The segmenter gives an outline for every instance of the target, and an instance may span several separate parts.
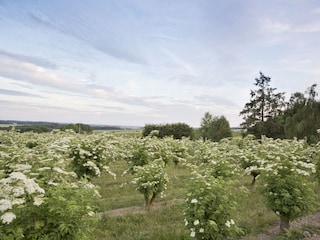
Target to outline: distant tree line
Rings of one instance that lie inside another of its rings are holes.
[[[146,124],[144,127],[142,134],[145,137],[153,133],[154,134],[158,137],[161,138],[172,136],[175,139],[180,139],[183,137],[187,137],[191,138],[192,137],[193,129],[188,124],[184,123],[173,123],[171,124]]]
[[[294,92],[288,102],[285,101],[284,92],[276,92],[277,89],[270,86],[271,78],[266,76],[260,72],[260,77],[255,79],[255,86],[258,88],[250,91],[250,101],[245,104],[244,108],[240,113],[243,117],[244,121],[241,125],[245,130],[246,128],[248,134],[252,134],[259,138],[263,135],[273,138],[296,138],[301,139],[306,138],[309,143],[316,143],[320,141],[320,135],[317,131],[320,127],[320,102],[317,98],[318,94],[316,91],[317,84],[311,85],[304,93],[300,92]]]
[[[21,125],[19,123],[19,125],[11,123],[13,125],[9,125],[4,127],[0,127],[0,130],[10,130],[14,128],[16,130],[22,133],[25,132],[32,132],[30,131],[37,133],[49,132],[53,130],[53,129],[57,129],[60,125],[55,123],[40,123],[30,124],[30,122],[27,123],[29,124]]]
[[[63,131],[67,129],[71,129],[78,133],[78,132],[83,133],[92,133],[94,129],[95,130],[123,130],[123,128],[115,126],[101,125],[89,125],[80,123],[72,124],[52,123],[54,122],[24,121],[2,120],[0,120],[0,124],[7,125],[5,126],[0,127],[0,130],[12,130],[13,128],[17,131],[22,132],[20,133],[27,132],[32,132],[30,131],[37,133],[49,132],[55,129],[59,129]]]

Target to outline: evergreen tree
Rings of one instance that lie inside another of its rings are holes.
[[[274,137],[271,132],[265,132],[269,130],[270,124],[275,126],[279,124],[276,119],[283,111],[285,106],[284,97],[284,93],[282,92],[277,93],[275,88],[270,87],[271,77],[266,76],[260,71],[260,77],[255,79],[255,84],[253,84],[259,88],[256,90],[251,90],[250,95],[250,102],[246,103],[243,110],[239,113],[243,116],[244,122],[240,124],[242,127],[247,129],[247,131],[259,137],[262,135],[269,135],[270,137]],[[283,135],[281,132],[277,132],[277,135]],[[267,124],[267,119],[273,119],[273,121],[269,120]]]

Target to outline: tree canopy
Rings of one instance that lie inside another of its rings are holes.
[[[157,135],[160,139],[161,138],[168,136],[173,136],[174,139],[180,139],[183,137],[191,137],[193,132],[193,130],[188,124],[184,123],[174,123],[170,124],[147,124],[144,126],[143,133],[142,133],[144,137],[149,136],[151,132],[155,130],[158,131]]]
[[[315,98],[319,95],[316,90],[317,85],[315,83],[307,89],[304,93],[296,92],[291,95],[289,102],[285,102],[284,92],[276,92],[276,88],[270,87],[271,78],[266,76],[260,72],[260,77],[255,79],[255,85],[258,89],[250,91],[250,101],[245,104],[244,108],[239,114],[243,116],[244,122],[240,125],[246,129],[249,134],[252,134],[259,138],[263,135],[274,138],[293,138],[295,137],[299,139],[306,138],[309,143],[315,143],[319,141],[320,137],[316,130],[320,128],[320,102]]]
[[[200,129],[203,140],[219,141],[220,140],[227,137],[231,137],[232,135],[230,125],[227,119],[223,116],[216,116],[214,117],[208,112],[207,111],[201,121],[201,125]]]
[[[271,77],[266,76],[260,71],[260,77],[255,79],[254,85],[258,87],[258,89],[250,91],[250,102],[246,103],[243,110],[239,113],[243,116],[244,121],[241,126],[248,129],[254,126],[260,122],[264,122],[270,118],[274,118],[283,112],[285,106],[284,97],[284,92],[276,92],[277,89],[270,87]]]

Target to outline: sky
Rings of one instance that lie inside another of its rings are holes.
[[[0,0],[0,120],[20,120],[131,126],[143,126],[147,124],[161,124],[182,122],[194,127],[200,126],[201,120],[207,111],[214,116],[225,116],[232,127],[238,127],[243,120],[239,113],[250,100],[250,90],[256,89],[254,83],[260,71],[271,78],[271,86],[276,88],[280,92],[286,92],[287,101],[291,94],[298,91],[303,92],[314,83],[320,84],[320,0],[272,0],[266,1],[248,0],[67,0]]]

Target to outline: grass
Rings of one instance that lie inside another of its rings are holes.
[[[180,204],[173,206],[166,206],[160,209],[147,211],[142,214],[130,214],[116,217],[104,216],[99,223],[95,232],[95,239],[137,239],[155,239],[159,240],[176,239],[188,239],[189,233],[184,227],[182,209]]]
[[[105,174],[100,178],[95,180],[95,183],[100,186],[100,190],[101,198],[98,203],[100,208],[102,212],[119,208],[134,206],[144,206],[144,200],[143,195],[136,191],[135,186],[131,183],[133,176],[129,174],[123,176],[122,173],[127,168],[126,162],[122,161],[110,164],[110,169],[117,174],[117,178],[114,180],[112,176]],[[189,179],[189,171],[182,167],[177,167],[169,166],[167,170],[170,180],[168,184],[168,188],[165,193],[166,197],[162,199],[157,197],[156,202],[163,202],[178,199],[183,199],[185,195],[185,188],[188,183]]]
[[[130,213],[120,216],[111,216],[107,214],[103,215],[94,233],[94,239],[135,239],[139,240],[156,239],[190,239],[189,234],[191,233],[184,227],[183,204],[183,200],[186,194],[187,186],[190,181],[190,174],[189,170],[181,166],[177,168],[170,164],[166,169],[170,179],[166,193],[166,197],[162,199],[156,198],[156,203],[162,202],[162,207],[160,208],[145,210],[141,213]],[[279,221],[278,216],[274,213],[266,208],[264,200],[258,190],[260,182],[257,180],[255,188],[250,189],[251,177],[246,176],[239,180],[239,187],[243,186],[249,189],[247,195],[243,196],[238,199],[239,204],[234,213],[235,219],[237,219],[240,227],[244,230],[246,237],[243,239],[252,240],[256,234],[266,231],[271,226],[277,225]],[[122,177],[122,173],[127,167],[126,162],[119,161],[110,165],[110,169],[117,174],[117,179],[113,179],[110,175],[105,174],[94,181],[101,187],[100,192],[102,196],[98,203],[101,212],[103,212],[125,207],[138,206],[143,210],[144,202],[143,195],[137,192],[134,185],[129,183],[133,177],[129,174]],[[173,200],[178,200],[175,205],[165,204]],[[234,193],[237,194],[237,188]],[[320,192],[320,188],[316,191]]]

